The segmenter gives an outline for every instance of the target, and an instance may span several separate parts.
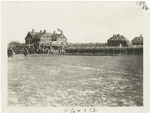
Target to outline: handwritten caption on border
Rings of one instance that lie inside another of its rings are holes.
[[[68,108],[64,109],[64,113],[95,113],[99,111],[95,108],[93,107],[91,108]]]

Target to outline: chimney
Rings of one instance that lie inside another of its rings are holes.
[[[120,34],[117,34],[117,37],[120,37]]]
[[[42,30],[40,30],[40,33],[42,33]]]
[[[32,29],[32,34],[34,31],[34,29]]]
[[[54,33],[52,34],[55,34],[55,30]]]
[[[47,30],[44,30],[44,33],[47,33]]]
[[[142,34],[140,34],[140,37],[142,37]]]

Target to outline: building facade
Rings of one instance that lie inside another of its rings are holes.
[[[119,34],[116,35],[115,33],[112,37],[107,40],[107,45],[110,46],[121,46],[119,45],[123,46],[127,46],[130,45],[130,41],[128,40],[123,36]]]
[[[139,37],[135,37],[132,41],[132,45],[143,45],[143,38],[142,33]]]
[[[40,32],[35,32],[33,28],[32,31],[29,31],[26,36],[25,39],[25,44],[33,44],[36,49],[51,49],[49,48],[54,49],[62,48],[67,45],[67,39],[62,32],[59,34],[55,33],[55,31],[52,33],[47,32],[46,30],[42,31],[40,29]]]

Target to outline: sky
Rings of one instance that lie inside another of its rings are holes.
[[[28,32],[34,29],[34,31],[46,30],[52,33],[55,31],[58,33],[57,28],[61,29],[68,40],[68,42],[77,43],[86,43],[93,42],[104,43],[114,34],[120,34],[126,37],[130,41],[137,36],[143,33],[143,11],[144,11],[141,7],[137,5],[135,1],[131,2],[110,2],[94,1],[96,2],[88,1],[65,1],[67,2],[61,1],[56,1],[58,2],[50,1],[43,2],[37,1],[32,2],[30,1],[23,2],[15,1],[11,1],[7,2],[1,1],[1,23],[2,25],[1,30],[2,38],[6,38],[7,42],[14,41],[18,41],[21,43],[25,43],[25,38]]]

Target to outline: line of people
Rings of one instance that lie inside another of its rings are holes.
[[[138,55],[143,54],[143,48],[101,48],[97,49],[66,49],[66,53],[68,54],[81,55]]]
[[[96,48],[91,49],[93,48],[84,49],[80,48],[81,49],[71,48],[73,49],[69,48],[64,50],[52,50],[48,49],[48,50],[44,52],[44,54],[48,54],[49,57],[49,54],[60,54],[65,55],[69,54],[74,55],[139,55],[143,54],[143,48],[141,47],[137,48],[127,47],[102,47],[104,48],[100,48],[94,49]],[[22,52],[24,55],[24,59],[27,59],[28,61],[28,53],[29,53],[27,48],[24,48],[22,51]],[[12,58],[13,60],[13,51],[12,49],[8,49],[8,59]],[[39,53],[41,54],[40,50],[36,50],[38,51],[35,53]]]

